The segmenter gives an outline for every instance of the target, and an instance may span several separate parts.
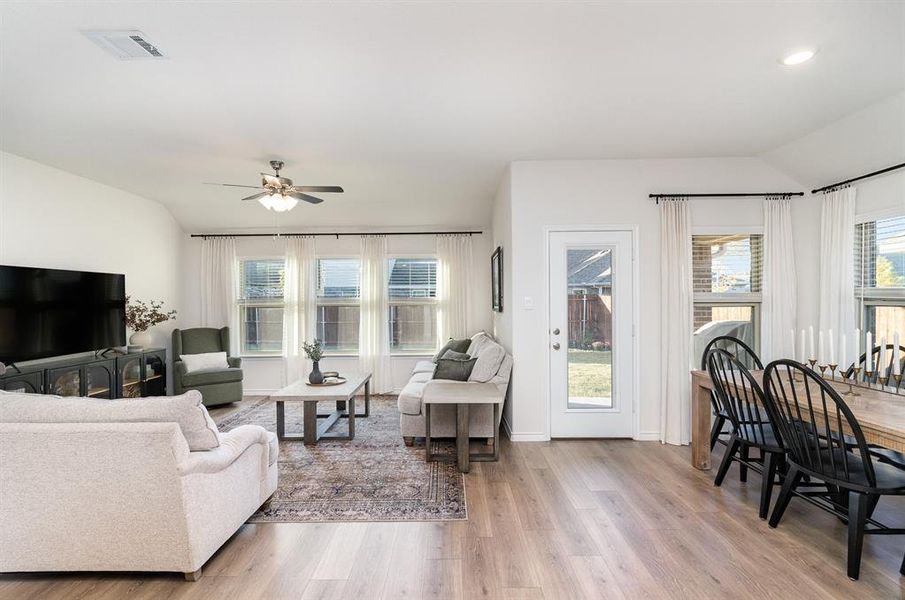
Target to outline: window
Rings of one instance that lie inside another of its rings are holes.
[[[874,332],[877,340],[884,337],[891,343],[894,334],[898,333],[901,340],[905,340],[905,215],[857,224],[855,231],[855,295],[860,309],[861,329]]]
[[[322,341],[325,349],[335,352],[353,354],[358,352],[360,307],[360,260],[351,258],[325,258],[317,260],[317,338]]]
[[[758,234],[726,234],[722,235],[693,235],[692,240],[694,306],[694,362],[699,363],[705,347],[715,337],[729,335],[739,338],[758,353],[760,317],[763,246],[763,236]]]
[[[237,305],[239,313],[240,341],[240,354],[245,355],[260,355],[265,356],[280,355],[283,351],[283,319],[284,259],[244,259],[239,261],[239,285]]]
[[[390,346],[392,352],[404,353],[433,352],[437,345],[437,260],[433,258],[395,258],[388,261],[389,282],[388,286]]]

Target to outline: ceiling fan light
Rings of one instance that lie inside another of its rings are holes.
[[[270,195],[260,197],[258,200],[261,205],[268,210],[270,210],[273,208],[272,199]]]
[[[286,204],[286,209],[284,209],[288,211],[291,210],[298,204],[298,200],[294,198],[288,196],[284,196],[284,197]]]
[[[277,193],[271,196],[271,206],[274,211],[279,212],[285,212],[291,209],[292,205],[290,205],[291,198],[282,195]]]

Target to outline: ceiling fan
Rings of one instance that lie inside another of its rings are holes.
[[[305,192],[330,193],[340,193],[344,192],[343,188],[338,186],[295,186],[289,178],[281,177],[279,173],[284,165],[283,161],[277,160],[270,160],[270,166],[274,170],[274,174],[261,173],[262,181],[260,186],[253,186],[240,184],[218,183],[205,183],[209,185],[258,189],[263,191],[242,199],[242,201],[256,200],[267,209],[277,212],[283,212],[288,211],[295,207],[300,200],[313,204],[322,203],[323,199],[310,195]]]

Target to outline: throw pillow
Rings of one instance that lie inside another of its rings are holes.
[[[229,368],[226,352],[209,352],[211,353],[190,354],[180,355],[180,360],[182,360],[186,368],[186,372],[190,373],[195,371],[211,369],[224,369]]]
[[[437,363],[437,367],[433,375],[433,379],[441,379],[457,381],[468,381],[470,375],[477,359],[473,358],[465,360],[450,358],[441,358]]]
[[[469,377],[468,381],[483,382],[488,382],[496,375],[506,355],[505,349],[501,346],[491,341],[487,341],[479,350],[476,363]]]
[[[452,350],[447,350],[441,358],[445,359],[449,359],[466,361],[472,358],[467,354],[463,352],[459,352]]]
[[[191,390],[182,395],[167,397],[150,397],[114,400],[32,394],[0,394],[0,423],[115,423],[138,422],[173,422],[178,424],[191,451],[209,450],[220,446],[219,431],[203,405],[201,393],[196,390]]]
[[[466,352],[471,356],[477,356],[484,345],[489,342],[494,341],[486,332],[482,331],[471,337],[470,343]]]
[[[467,338],[462,340],[457,340],[450,338],[447,342],[432,359],[432,363],[437,363],[444,355],[446,351],[451,350],[462,353],[466,352],[471,342],[471,340]]]

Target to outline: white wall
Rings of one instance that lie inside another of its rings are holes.
[[[179,310],[179,319],[151,329],[155,346],[169,347],[170,332],[183,318],[180,292],[182,230],[166,209],[158,203],[12,154],[0,153],[0,264],[124,273],[127,293],[135,299],[165,301],[165,308]]]
[[[492,248],[501,247],[503,256],[503,313],[492,312],[493,326],[493,335],[505,348],[511,352],[513,345],[513,314],[514,310],[512,288],[512,222],[511,171],[508,166],[499,185],[494,199],[492,217]],[[511,436],[512,403],[511,398],[507,398],[503,411],[503,426]]]
[[[473,277],[470,319],[472,329],[492,330],[490,303],[490,271],[491,237],[488,231],[483,234],[473,236]],[[182,327],[200,326],[200,290],[199,286],[201,238],[184,238],[183,285],[183,303],[186,308]],[[275,391],[286,384],[282,357],[245,357],[243,361],[245,394],[260,394]],[[404,256],[436,255],[436,237],[432,235],[406,235],[402,236],[388,236],[389,255]],[[285,255],[283,239],[269,237],[237,238],[237,254],[241,257],[281,257]],[[319,235],[316,239],[317,254],[321,256],[359,256],[359,238],[350,236],[337,238]],[[399,390],[407,382],[416,361],[424,356],[395,356],[391,359],[394,389]],[[321,368],[341,371],[357,368],[357,357],[327,357],[322,362]],[[345,230],[368,231],[368,228],[349,227]],[[463,228],[452,229],[483,230],[487,228],[478,227]]]
[[[639,229],[640,312],[637,339],[640,345],[641,371],[646,374],[660,374],[660,268],[659,215],[657,205],[646,197],[651,192],[704,192],[797,191],[802,187],[758,158],[711,159],[564,161],[536,161],[516,162],[511,165],[511,243],[507,253],[511,257],[512,299],[506,308],[512,314],[512,348],[515,360],[510,427],[515,440],[546,439],[549,435],[547,399],[548,379],[545,348],[548,342],[544,228],[549,226],[636,225]],[[759,199],[692,200],[693,227],[739,227],[762,226],[762,205]],[[639,393],[639,439],[658,438],[660,379],[657,375],[641,377]],[[812,260],[813,248],[801,248],[802,267]],[[524,308],[524,297],[533,298],[534,310]],[[503,217],[494,223],[506,226]],[[506,207],[497,207],[502,216]],[[495,231],[495,238],[505,236]]]

